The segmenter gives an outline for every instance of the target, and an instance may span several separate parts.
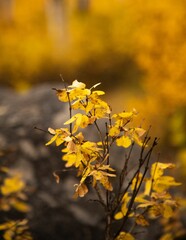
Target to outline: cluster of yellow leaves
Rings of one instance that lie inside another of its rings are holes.
[[[151,170],[150,177],[144,180],[145,184],[144,192],[139,194],[135,199],[135,203],[136,205],[135,210],[130,213],[128,217],[134,217],[136,224],[143,226],[148,226],[149,224],[144,215],[140,213],[142,208],[147,215],[148,213],[148,218],[153,219],[160,217],[162,217],[166,219],[170,219],[174,213],[174,209],[178,207],[178,204],[168,192],[169,188],[175,186],[179,186],[181,183],[176,182],[174,178],[170,176],[164,176],[164,172],[166,169],[170,169],[175,167],[175,165],[171,163],[164,163],[156,162],[152,165]],[[122,219],[126,215],[131,198],[134,188],[134,186],[138,186],[142,178],[142,174],[137,175],[139,176],[133,179],[131,186],[131,191],[128,192],[123,196],[122,201],[121,210],[114,215],[116,220]]]
[[[13,174],[12,175],[5,177],[0,187],[0,191],[1,195],[2,195],[1,200],[0,210],[7,211],[9,211],[12,207],[19,211],[24,212],[26,212],[30,210],[30,209],[29,205],[25,203],[25,201],[27,198],[27,197],[24,192],[26,186],[20,175],[16,174],[17,175]],[[2,171],[7,174],[10,171],[6,168],[1,168],[1,173]]]
[[[105,117],[107,113],[108,115],[110,112],[110,108],[106,102],[100,99],[99,95],[103,95],[106,94],[102,91],[93,91],[91,90],[100,84],[98,84],[94,85],[91,89],[87,89],[85,84],[76,80],[67,88],[59,90],[56,90],[57,92],[58,99],[63,102],[70,102],[71,106],[72,109],[76,110],[80,110],[84,111],[85,114],[78,113],[76,114],[70,119],[63,124],[67,125],[70,124],[74,122],[73,134],[77,131],[79,127],[84,128],[86,128],[89,124],[93,124],[96,119],[99,119]]]
[[[2,176],[5,175],[1,180],[0,189],[0,203],[1,201],[0,207],[0,211],[9,211],[13,208],[18,211],[26,213],[30,210],[30,207],[25,201],[27,198],[26,194],[24,193],[26,186],[20,175],[15,173],[11,172],[8,168],[2,167],[0,172]],[[3,231],[3,239],[8,240],[20,240],[24,239],[26,240],[30,240],[32,239],[31,235],[28,230],[28,227],[27,220],[11,220],[0,224],[0,231]]]
[[[98,190],[100,186],[104,189],[107,194],[105,202],[100,195],[99,200],[107,208],[108,202],[109,191],[113,191],[113,186],[110,179],[119,176],[111,166],[110,157],[110,148],[114,142],[119,147],[128,148],[134,143],[140,146],[142,153],[147,145],[147,134],[143,141],[143,136],[146,132],[143,128],[130,126],[137,113],[135,109],[129,112],[124,111],[120,113],[112,115],[110,106],[99,97],[105,92],[92,90],[100,84],[95,84],[92,88],[88,89],[84,83],[75,80],[71,85],[60,90],[56,89],[58,98],[60,101],[69,103],[69,112],[70,118],[63,124],[70,126],[66,128],[55,129],[49,128],[48,132],[53,135],[46,145],[56,142],[56,146],[63,145],[63,154],[62,159],[66,164],[64,166],[68,168],[73,167],[77,169],[77,176],[80,177],[79,183],[75,184],[75,190],[74,197],[84,197],[88,192],[91,185],[97,192],[99,196]],[[127,189],[122,194],[123,181],[121,184],[121,188],[118,196],[114,199],[113,203],[117,202],[118,206],[114,207],[113,215],[115,220],[119,220],[124,218],[124,222],[129,217],[133,219],[136,224],[144,227],[149,225],[146,215],[151,219],[156,218],[160,216],[167,219],[171,218],[174,210],[178,205],[177,203],[168,192],[169,187],[181,185],[175,181],[173,177],[163,175],[166,169],[174,168],[174,165],[170,163],[161,163],[157,162],[152,165],[149,178],[145,178],[146,172],[148,165],[144,161],[145,171],[141,174],[143,163],[141,158],[138,171],[129,180]],[[86,128],[94,123],[101,141],[95,142],[86,140],[79,128]],[[131,234],[122,231],[117,235],[115,240],[131,240],[135,239]],[[104,119],[105,123],[105,128],[103,131],[99,126],[98,119]],[[144,193],[138,192],[142,184],[144,187]],[[57,183],[61,179],[55,172]],[[73,115],[73,110],[78,111]],[[123,169],[119,178],[121,179]]]
[[[106,163],[109,156],[108,152],[105,149],[115,141],[117,146],[121,146],[125,148],[129,147],[134,141],[139,145],[143,145],[141,138],[145,131],[145,130],[141,128],[127,127],[127,126],[137,114],[136,110],[129,112],[122,112],[118,114],[113,114],[111,117],[111,110],[108,104],[102,100],[100,96],[106,94],[102,91],[93,89],[101,83],[99,83],[88,89],[84,83],[75,80],[71,85],[62,89],[55,89],[59,100],[68,103],[70,108],[70,119],[65,122],[64,125],[69,125],[69,128],[65,128],[55,129],[49,128],[48,131],[53,137],[45,144],[48,145],[55,142],[57,147],[62,144],[66,147],[61,151],[65,153],[61,159],[66,162],[66,167],[74,167],[78,169],[78,174],[81,178],[80,183],[76,185],[75,196],[83,197],[88,191],[85,181],[88,177],[92,179],[92,186],[95,187],[98,182],[107,190],[112,191],[113,189],[112,185],[108,177],[115,177],[114,170]],[[98,129],[97,120],[104,118],[108,128],[108,138],[106,139],[102,136],[101,142],[93,142],[85,140],[82,132],[78,132],[79,128],[86,128],[88,125],[95,124]],[[72,114],[72,110],[78,110],[81,111],[73,115]],[[57,181],[60,181],[57,176]]]
[[[110,127],[109,132],[109,136],[116,138],[116,142],[117,146],[121,146],[125,148],[129,147],[132,143],[134,140],[137,144],[142,145],[143,145],[143,141],[141,139],[142,136],[144,135],[145,131],[143,128],[128,128],[125,126],[133,120],[133,119],[137,114],[136,110],[134,108],[133,111],[129,112],[122,112],[118,114],[115,114],[111,117],[116,121]],[[124,133],[121,135],[122,131]]]
[[[28,229],[28,222],[25,218],[24,220],[18,221],[9,221],[5,223],[1,224],[0,225],[0,231],[4,231],[3,238],[5,240],[23,240],[32,240],[32,237]]]
[[[173,176],[164,176],[164,172],[166,169],[170,169],[175,167],[175,165],[171,163],[161,163],[157,162],[153,164],[152,165],[151,170],[151,174],[150,178],[146,179],[144,194],[144,198],[142,202],[138,206],[138,208],[148,208],[149,217],[153,219],[158,217],[161,216],[168,219],[173,216],[174,210],[178,205],[178,204],[169,193],[168,191],[170,187],[178,186],[182,184],[177,182],[176,182]],[[148,200],[146,199],[149,198]]]

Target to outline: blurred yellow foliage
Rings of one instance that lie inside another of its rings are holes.
[[[166,0],[162,1],[122,0],[101,1],[97,0],[81,1],[71,0],[67,1],[39,0],[33,4],[20,0],[11,0],[6,11],[6,18],[1,14],[0,23],[0,49],[1,53],[0,70],[0,82],[11,85],[20,90],[29,88],[33,83],[58,80],[58,76],[61,72],[65,78],[72,80],[77,77],[87,82],[104,81],[104,86],[110,87],[111,93],[109,97],[114,108],[119,102],[130,109],[135,106],[144,116],[148,116],[146,125],[152,124],[155,132],[160,136],[164,136],[162,129],[167,133],[171,127],[167,121],[181,109],[185,112],[186,98],[184,91],[186,84],[185,78],[186,44],[185,22],[186,6],[186,1]],[[113,89],[119,89],[122,94],[115,93]],[[2,0],[0,14],[3,13],[3,0]]]

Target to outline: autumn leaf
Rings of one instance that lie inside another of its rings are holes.
[[[70,88],[74,88],[85,89],[86,85],[84,83],[77,81],[79,80],[75,80],[71,83],[73,84],[68,86]]]
[[[25,184],[21,179],[21,178],[16,176],[14,177],[9,177],[5,179],[3,185],[1,187],[1,193],[6,196],[23,190],[25,186]]]
[[[153,163],[151,169],[151,177],[155,180],[163,175],[165,169],[168,169],[175,168],[175,164],[169,163],[165,163],[155,162],[157,163]]]
[[[148,226],[149,224],[149,223],[145,218],[143,215],[140,214],[136,216],[135,222],[139,225],[144,226]]]
[[[147,181],[146,179],[145,186],[144,195],[145,195],[149,196],[151,192],[152,188],[152,179],[148,179]]]
[[[119,235],[119,236],[116,237],[115,240],[135,240],[135,238],[129,233],[128,233],[121,231]]]
[[[131,195],[130,197],[128,192],[126,193],[125,194],[122,199],[122,202],[121,211],[119,211],[119,212],[115,214],[114,218],[117,220],[118,220],[124,217],[126,214],[128,210],[128,204],[131,198]]]
[[[56,129],[55,130],[51,128],[48,128],[49,133],[53,135],[54,135],[45,145],[47,146],[53,143],[54,142],[56,142],[56,146],[58,146],[62,144],[65,140],[66,137],[70,136],[70,132],[69,132],[68,128],[64,128]]]
[[[121,146],[125,148],[128,148],[132,143],[131,139],[127,136],[123,136],[119,138],[117,138],[116,142],[117,146]]]
[[[180,183],[175,181],[174,177],[170,176],[162,176],[157,179],[156,180],[153,184],[153,190],[157,192],[162,192],[168,189],[173,186],[178,186],[182,184]]]
[[[88,193],[88,189],[86,185],[83,183],[81,184],[77,185],[79,184],[74,185],[76,186],[76,189],[73,197],[75,198],[79,197],[83,197]]]
[[[120,134],[120,130],[117,126],[113,126],[109,128],[109,136],[114,137],[119,135]]]

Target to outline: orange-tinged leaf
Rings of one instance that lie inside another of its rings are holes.
[[[67,145],[67,149],[69,150],[69,153],[74,153],[72,152],[76,153],[78,148],[77,147],[77,146],[72,139],[71,141],[69,141]]]
[[[88,192],[88,190],[87,186],[83,183],[81,184],[75,186],[77,186],[75,191],[74,198],[80,197],[84,197]]]
[[[56,180],[56,184],[57,182],[59,185],[60,179],[59,175],[55,172],[53,172],[53,176],[54,176]]]

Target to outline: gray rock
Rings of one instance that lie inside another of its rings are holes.
[[[62,127],[62,123],[69,118],[67,105],[59,102],[52,88],[57,86],[44,85],[40,85],[23,94],[19,94],[8,88],[0,88],[0,142],[1,150],[8,152],[2,159],[4,165],[8,165],[13,171],[20,171],[30,190],[29,195],[29,202],[32,207],[32,211],[27,216],[30,220],[30,226],[35,240],[42,240],[81,239],[99,239],[101,235],[99,226],[100,216],[95,214],[92,210],[92,206],[85,200],[79,202],[72,199],[74,184],[77,182],[72,173],[65,173],[61,177],[61,183],[57,185],[53,176],[53,171],[61,169],[65,166],[61,160],[61,151],[53,146],[46,147],[45,143],[52,137],[45,132],[34,129],[35,126],[46,131],[48,127],[57,128]],[[82,207],[85,203],[86,207]]]

